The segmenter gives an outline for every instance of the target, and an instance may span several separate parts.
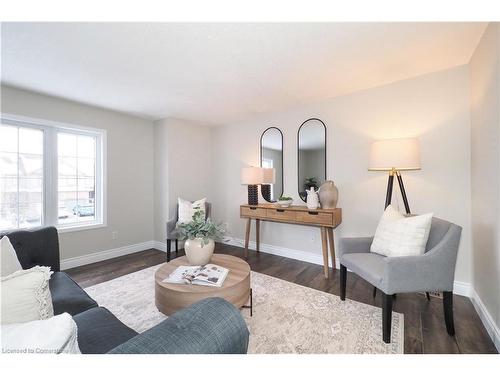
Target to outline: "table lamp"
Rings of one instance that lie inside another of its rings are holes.
[[[244,167],[241,171],[241,183],[244,185],[248,185],[248,205],[258,205],[258,185],[264,183],[264,168],[256,167]]]
[[[420,162],[419,141],[415,138],[400,138],[398,139],[391,139],[375,141],[371,146],[370,161],[368,170],[373,171],[389,171],[387,190],[386,195],[385,208],[391,204],[394,176],[396,175],[407,214],[411,214],[402,178],[400,171],[417,170],[421,170]]]
[[[276,172],[274,168],[264,168],[264,176],[263,181],[261,185],[261,192],[264,199],[269,202],[272,202],[273,200],[271,196],[271,184],[275,184],[275,178]]]

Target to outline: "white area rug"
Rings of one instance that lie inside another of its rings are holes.
[[[403,353],[404,327],[402,314],[393,312],[391,344],[385,344],[382,339],[382,312],[380,308],[349,300],[343,301],[337,296],[298,285],[259,273],[252,272],[251,279],[254,306],[253,317],[249,317],[249,309],[243,309],[242,313],[247,323],[250,333],[249,353],[385,353],[394,354]],[[100,305],[107,308],[123,322],[138,332],[142,332],[168,318],[157,310],[154,301],[154,274],[159,265],[130,274],[85,289]]]

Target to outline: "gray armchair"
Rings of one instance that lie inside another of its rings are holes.
[[[347,268],[367,281],[382,293],[383,327],[383,339],[385,343],[390,343],[392,314],[392,303],[394,295],[398,293],[438,291],[443,291],[443,304],[445,321],[448,334],[453,336],[455,334],[453,318],[453,307],[452,296],[455,268],[462,227],[438,218],[433,218],[428,241],[426,247],[425,254],[418,256],[388,257],[369,252],[373,237],[355,238],[342,238],[340,245],[340,298],[345,301],[346,291]]]
[[[178,220],[178,205],[177,203],[174,218],[170,220],[166,223],[166,232],[167,254],[167,262],[169,262],[171,258],[171,241],[174,240],[175,242],[175,250],[178,255],[178,239],[174,231],[176,227]],[[211,218],[211,203],[207,202],[205,204],[205,219]]]

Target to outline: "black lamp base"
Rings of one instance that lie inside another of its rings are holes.
[[[248,185],[248,205],[258,205],[258,185]]]
[[[271,202],[272,202],[271,197],[271,185],[267,184],[263,184],[262,186],[261,184],[261,192],[262,196],[266,201]]]

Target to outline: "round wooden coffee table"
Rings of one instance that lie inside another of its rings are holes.
[[[222,286],[218,287],[167,283],[161,282],[179,266],[185,266],[189,264],[185,256],[175,259],[170,262],[164,264],[155,272],[155,303],[158,310],[168,316],[179,310],[188,306],[200,300],[211,297],[221,297],[228,301],[238,308],[243,307],[248,301],[251,296],[250,281],[250,267],[247,262],[239,258],[233,256],[222,254],[214,254],[211,259],[210,263],[227,268],[229,272]]]

